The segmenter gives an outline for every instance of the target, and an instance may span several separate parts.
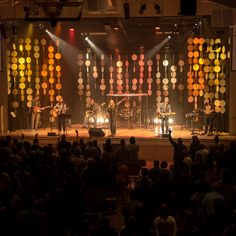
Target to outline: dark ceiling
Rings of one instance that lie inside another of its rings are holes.
[[[223,5],[226,6],[234,8],[236,8],[236,1],[234,0],[209,0],[212,2],[218,3]]]

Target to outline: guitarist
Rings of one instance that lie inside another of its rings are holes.
[[[97,114],[100,106],[96,103],[94,99],[91,99],[86,105],[86,112],[84,120],[84,124],[83,127],[86,127],[88,125],[90,117],[91,118],[93,118],[94,124],[94,128],[98,127],[97,126]]]
[[[37,94],[36,94],[32,101],[32,106],[31,123],[31,129],[33,130],[37,130],[38,128],[39,123],[41,115],[40,117],[40,115],[41,109],[40,111],[41,104],[39,99],[39,95]]]
[[[62,128],[63,130],[64,135],[65,133],[65,114],[67,110],[67,106],[65,102],[64,102],[62,97],[61,97],[58,103],[54,106],[54,110],[57,112],[58,116],[58,129],[60,135],[61,133]]]
[[[171,112],[171,106],[169,102],[169,98],[167,97],[165,97],[163,102],[160,105],[158,109],[158,114],[161,120],[161,129],[162,135],[164,134],[168,134],[169,130],[169,116]]]

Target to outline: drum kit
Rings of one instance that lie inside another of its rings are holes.
[[[191,131],[191,133],[194,133],[196,129],[201,129],[202,131],[204,124],[204,117],[203,110],[201,108],[197,108],[192,111],[194,112],[188,113],[185,115],[186,121],[186,125],[189,131]]]

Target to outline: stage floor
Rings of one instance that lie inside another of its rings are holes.
[[[140,147],[140,154],[139,158],[146,160],[154,160],[154,159],[171,161],[173,156],[173,149],[168,139],[169,138],[163,138],[157,134],[158,129],[153,127],[147,128],[138,127],[136,128],[117,128],[117,133],[115,137],[111,137],[113,144],[119,144],[120,139],[123,138],[127,141],[125,142],[128,143],[131,136],[135,136],[137,143]],[[9,133],[12,137],[16,137],[20,138],[21,134],[24,134],[25,140],[32,141],[36,133],[38,134],[41,145],[46,145],[50,143],[56,145],[59,137],[57,129],[44,128],[46,129],[38,129],[37,131],[27,130],[17,130]],[[90,140],[88,129],[86,128],[82,128],[82,124],[75,124],[68,127],[66,132],[67,140],[73,142],[76,138],[76,134],[75,130],[78,130],[78,134],[79,138],[84,138],[86,142],[89,138]],[[182,138],[185,145],[188,146],[191,142],[191,138],[192,136],[190,131],[180,126],[173,126],[172,138],[176,139],[180,137]],[[220,133],[220,139],[225,145],[227,148],[231,140],[236,140],[236,136],[232,136],[227,133]],[[213,143],[214,135],[210,136],[196,134],[199,138],[202,143],[209,147]],[[92,137],[98,141],[98,145],[102,147],[102,145],[109,136],[111,131],[107,128],[103,129],[105,136],[103,137]],[[51,136],[47,136],[52,131],[57,135]],[[198,133],[202,133],[201,131]]]
[[[114,139],[129,138],[130,136],[134,136],[138,139],[164,139],[160,135],[158,131],[158,127],[142,128],[144,127],[137,127],[133,128],[117,128],[116,136],[111,138]],[[8,133],[13,136],[19,136],[23,133],[25,136],[34,137],[37,132],[40,137],[47,137],[48,133],[52,132],[59,136],[56,128],[50,129],[52,128],[41,128],[36,131],[34,130],[18,130]],[[81,124],[75,124],[68,127],[67,126],[66,135],[68,138],[72,138],[76,136],[76,130],[78,130],[78,137],[89,138],[89,128],[83,128]],[[177,125],[178,126],[173,126],[172,137],[175,138],[181,137],[183,139],[191,139],[192,135],[191,132],[187,129]],[[215,134],[210,136],[202,135],[202,131],[198,131],[194,134],[200,137],[198,138],[204,139],[208,139],[212,140]],[[218,134],[223,139],[229,139],[231,140],[236,138],[236,137],[223,132]],[[105,134],[105,138],[109,137],[111,131],[107,128],[101,128]]]

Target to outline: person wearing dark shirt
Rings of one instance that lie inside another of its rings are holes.
[[[40,111],[41,104],[39,99],[39,95],[37,93],[32,101],[32,108],[31,125],[31,129],[36,130],[38,129],[38,127],[41,115],[40,116],[41,109]]]
[[[173,161],[174,159],[174,164],[177,164],[183,161],[181,160],[182,152],[183,150],[187,150],[187,148],[183,143],[183,142],[182,138],[178,138],[177,142],[173,140],[172,135],[171,137],[172,132],[173,131],[169,130],[169,140],[172,145],[174,149],[174,154]]]
[[[116,133],[116,114],[118,105],[124,100],[125,99],[123,99],[116,104],[114,100],[112,99],[111,99],[108,106],[107,110],[109,117],[109,122],[111,134],[111,138],[112,136],[113,138]]]
[[[159,108],[158,109],[158,114],[161,119],[161,127],[162,135],[165,134],[167,134],[169,129],[169,117],[171,113],[171,106],[169,102],[169,98],[167,97],[165,97],[164,102],[160,104]]]
[[[68,153],[71,147],[71,143],[67,141],[66,140],[66,136],[64,133],[61,137],[61,139],[58,143],[57,150],[60,151],[62,149],[66,149],[67,151]]]

